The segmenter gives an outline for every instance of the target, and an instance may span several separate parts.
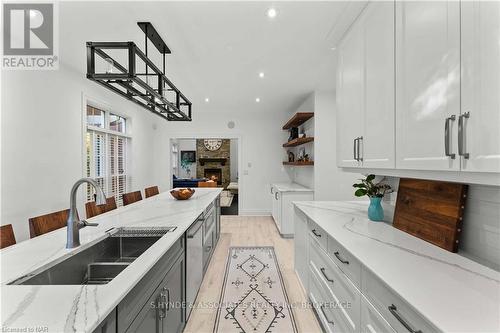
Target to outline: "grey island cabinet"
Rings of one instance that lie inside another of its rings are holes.
[[[189,255],[190,248],[186,246],[187,235],[182,235],[121,301],[118,305],[94,331],[94,333],[131,333],[135,332],[148,333],[174,333],[183,331],[189,314],[186,307],[186,275],[189,271],[186,264],[186,259]],[[202,228],[203,232],[203,260],[198,271],[205,273],[220,234],[220,207],[218,196],[204,211],[196,221],[203,220]],[[190,287],[195,289],[195,296],[200,285]]]

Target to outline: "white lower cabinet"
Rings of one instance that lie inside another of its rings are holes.
[[[361,298],[361,326],[360,324],[361,333],[391,333],[395,331],[390,325],[374,307],[370,303],[363,295]]]
[[[272,186],[271,188],[272,200],[272,216],[275,222],[277,228],[281,236],[284,237],[293,238],[294,234],[294,207],[292,203],[295,201],[309,201],[313,200],[313,191],[279,191],[276,187]]]
[[[295,269],[308,297],[325,332],[360,333],[379,333],[438,332],[435,326],[420,315],[407,302],[394,292],[371,272],[355,257],[331,235],[310,219],[300,209],[294,208],[294,215],[296,231],[295,244]]]

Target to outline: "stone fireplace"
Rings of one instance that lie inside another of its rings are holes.
[[[209,178],[213,175],[217,177],[217,185],[225,188],[229,185],[230,179],[230,139],[222,139],[222,144],[219,150],[213,151],[208,150],[204,145],[204,139],[197,139],[196,146],[197,154],[196,178]]]
[[[208,179],[212,179],[217,182],[217,185],[222,185],[222,169],[218,168],[205,168],[204,171],[204,177]]]

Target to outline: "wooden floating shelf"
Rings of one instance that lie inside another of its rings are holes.
[[[314,116],[314,112],[297,112],[282,128],[283,130],[287,130],[293,127],[297,127],[301,125],[308,120]]]
[[[308,161],[306,162],[283,162],[283,165],[298,166],[310,166],[314,165],[314,161]]]
[[[314,137],[307,137],[303,138],[297,138],[290,141],[284,144],[283,143],[283,147],[294,147],[310,142],[314,141]]]

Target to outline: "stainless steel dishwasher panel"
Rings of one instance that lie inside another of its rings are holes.
[[[203,244],[203,227],[204,219],[200,217],[188,230],[186,236],[187,240],[186,259],[186,318],[188,318],[190,314],[203,279],[203,257],[204,253]]]

